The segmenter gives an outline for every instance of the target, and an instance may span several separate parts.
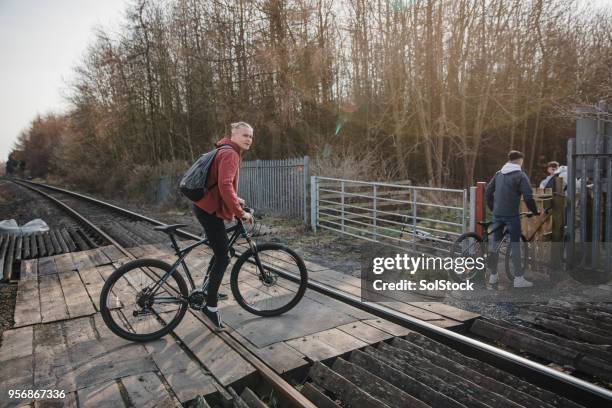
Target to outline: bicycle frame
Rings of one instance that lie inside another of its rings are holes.
[[[489,236],[494,234],[494,233],[500,229],[504,228],[503,234],[502,235],[502,239],[498,242],[496,247],[493,252],[499,252],[503,244],[506,240],[509,235],[508,231],[507,230],[504,225],[502,225],[490,231],[485,230],[485,233],[483,237],[483,242],[485,245],[485,257],[489,251],[488,250],[489,240]]]
[[[493,252],[499,252],[503,243],[508,239],[509,233],[507,229],[503,226],[500,226],[489,232],[486,228],[485,233],[482,239],[485,246],[485,257],[488,252],[489,236],[501,228],[505,228],[503,233],[502,238],[497,245],[497,246]],[[528,240],[522,233],[521,236],[525,242],[531,242],[536,234],[542,227],[546,222],[546,218],[538,227],[533,233]],[[544,213],[548,214],[551,209],[551,207],[545,209]],[[521,213],[519,217],[529,216],[528,213]]]
[[[204,244],[210,246],[210,242],[206,237],[181,249],[179,247],[173,234],[169,234],[172,246],[175,252],[178,257],[172,266],[170,270],[166,272],[151,290],[150,295],[154,295],[165,282],[171,274],[172,274],[182,265],[188,278],[191,290],[195,289],[195,283],[187,265],[184,260],[192,250],[197,247]],[[237,224],[231,227],[226,229],[225,233],[233,233],[229,240],[228,246],[231,256],[234,252],[232,247],[240,236],[246,239],[252,249],[253,247],[252,243],[242,221],[238,220]],[[176,303],[178,299],[182,303],[188,301],[184,298],[179,299],[173,298],[156,297],[154,303]]]

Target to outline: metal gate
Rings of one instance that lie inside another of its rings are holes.
[[[421,187],[408,185],[377,182],[370,182],[312,176],[311,181],[311,226],[314,232],[319,228],[331,230],[366,241],[382,243],[402,249],[412,245],[439,250],[448,250],[452,242],[461,234],[466,232],[469,214],[467,190]]]
[[[581,108],[578,113],[576,138],[568,140],[567,218],[567,236],[566,253],[569,265],[608,273],[612,270],[612,105],[601,101],[596,108]]]

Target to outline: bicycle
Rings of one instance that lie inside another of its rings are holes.
[[[457,282],[463,282],[469,280],[475,280],[479,277],[480,273],[486,273],[489,260],[489,236],[493,234],[501,228],[504,228],[502,238],[496,245],[493,251],[498,258],[500,254],[504,255],[504,265],[506,275],[510,281],[513,281],[515,276],[512,270],[512,254],[510,242],[510,234],[504,225],[489,231],[489,227],[494,223],[491,221],[480,221],[477,223],[484,228],[484,237],[475,232],[464,233],[456,239],[451,248],[450,255],[453,259],[460,258],[469,258],[473,259],[480,258],[484,260],[485,268],[465,268],[464,272],[460,274],[453,271],[449,271],[450,278]],[[542,222],[529,239],[521,233],[521,267],[524,272],[530,263],[530,255],[529,244],[533,239],[537,231],[546,223]],[[522,212],[519,217],[533,217],[535,214],[528,212]],[[551,208],[546,208],[545,215],[549,212]]]
[[[175,238],[176,230],[188,226],[183,223],[154,227],[154,229],[168,234],[177,258],[172,265],[158,259],[141,258],[128,262],[113,272],[105,282],[100,295],[100,311],[104,321],[111,331],[122,338],[133,341],[150,341],[166,335],[180,323],[189,307],[197,311],[203,307],[211,269],[214,261],[214,255],[209,263],[201,290],[196,288],[185,258],[196,247],[210,244],[206,237],[181,249]],[[236,224],[226,229],[227,234],[232,234],[229,240],[229,253],[230,259],[237,255],[234,245],[240,237],[245,239],[249,248],[237,258],[230,275],[230,286],[235,302],[250,313],[266,317],[281,315],[296,306],[304,295],[307,285],[307,270],[300,256],[285,245],[274,243],[255,244],[240,218]],[[191,291],[179,270],[181,265],[189,281]],[[245,211],[252,213],[252,209],[245,207]]]

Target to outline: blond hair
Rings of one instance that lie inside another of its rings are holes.
[[[237,129],[242,128],[248,128],[252,130],[253,130],[253,127],[249,124],[245,122],[241,121],[238,122],[232,123],[231,122],[230,127],[232,132]]]

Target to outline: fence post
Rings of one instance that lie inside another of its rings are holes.
[[[317,229],[318,213],[317,215],[318,207],[318,181],[316,176],[311,176],[310,181],[310,209],[311,213],[310,217],[311,227],[312,231],[316,233]]]
[[[412,190],[413,212],[412,222],[413,226],[413,242],[416,243],[417,231],[416,227],[417,219],[417,190],[413,188]]]
[[[373,186],[373,231],[374,235],[373,237],[376,242],[377,240],[377,186],[375,183]]]
[[[555,180],[553,188],[552,207],[551,213],[552,223],[551,240],[552,238],[551,259],[551,273],[555,274],[556,280],[560,278],[558,271],[560,270],[562,257],[562,247],[563,243],[565,222],[564,218],[565,212],[565,195],[563,190],[564,184],[563,178],[559,177]]]
[[[469,201],[470,205],[469,226],[469,231],[471,232],[475,232],[476,230],[476,195],[477,189],[475,186],[471,186],[473,187],[470,187],[470,196]]]
[[[462,234],[468,232],[466,231],[467,227],[467,215],[468,209],[467,211],[468,203],[468,190],[464,188],[463,193],[463,197],[462,208],[463,206],[462,215]]]
[[[565,256],[570,267],[573,263],[574,254],[575,232],[576,197],[576,157],[574,156],[576,152],[576,139],[569,139],[567,147],[568,178],[567,183],[567,229],[568,237]]]
[[[601,192],[602,188],[601,175],[601,160],[600,156],[595,156],[594,160],[593,171],[592,188],[593,195],[592,214],[591,239],[592,245],[591,249],[592,253],[592,266],[596,269],[599,265],[599,245],[601,241],[601,232],[600,228],[601,224]],[[601,154],[603,151],[603,133],[604,131],[603,127],[604,123],[600,116],[601,109],[598,105],[598,110],[596,122],[595,154]]]
[[[612,135],[609,135],[607,141],[607,145],[608,155],[605,160],[607,173],[606,202],[605,223],[604,221],[606,235],[605,244],[606,257],[603,265],[608,265],[608,273],[612,275]],[[608,277],[612,277],[609,274]]]
[[[157,181],[156,192],[156,204],[161,204],[167,200],[170,193],[170,177],[167,175],[163,175],[158,177]]]
[[[481,225],[477,224],[478,221],[484,221],[486,217],[486,209],[485,196],[486,182],[477,182],[476,191],[476,215],[475,219],[476,223],[476,231],[479,235],[484,236],[484,229]]]
[[[310,178],[310,161],[309,156],[304,156],[303,161],[303,179],[304,183],[303,190],[303,204],[304,222],[307,226],[308,222],[308,207],[307,209],[308,201],[308,193],[309,189],[308,185]]]
[[[345,206],[344,208],[345,202],[345,196],[344,198],[345,190],[345,182],[341,180],[341,230],[344,234],[345,230]]]
[[[580,209],[580,245],[579,249],[582,256],[581,263],[585,264],[588,257],[586,254],[588,247],[585,243],[589,241],[589,230],[588,226],[589,222],[588,212],[589,196],[587,186],[587,166],[588,156],[578,156],[580,159],[581,170],[580,175],[580,191],[579,195]],[[586,141],[583,140],[581,144],[581,153],[585,153],[588,151]]]
[[[260,199],[263,187],[263,179],[261,173],[261,160],[257,159],[256,161],[255,172],[256,188],[255,199],[256,203],[255,204],[255,208],[259,208],[261,199]]]

